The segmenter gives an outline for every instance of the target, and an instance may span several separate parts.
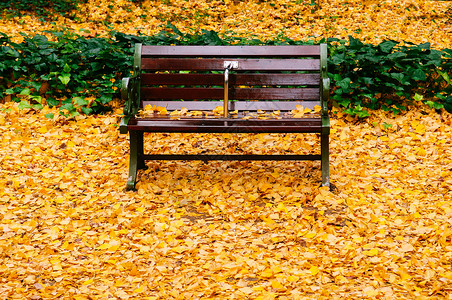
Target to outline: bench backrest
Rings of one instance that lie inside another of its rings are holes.
[[[231,110],[288,110],[295,109],[295,104],[301,104],[305,107],[313,108],[316,104],[325,107],[325,95],[322,95],[322,80],[327,77],[327,48],[325,44],[317,45],[285,46],[144,46],[136,43],[134,67],[136,72],[141,77],[140,98],[142,107],[148,104],[167,107],[168,111],[184,108],[191,110],[210,110],[219,105],[223,105],[225,80],[225,68],[232,63],[232,67],[228,72],[228,96]]]

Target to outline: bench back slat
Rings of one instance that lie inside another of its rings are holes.
[[[204,59],[190,58],[186,59],[182,58],[143,58],[141,64],[141,69],[149,71],[185,70],[198,71],[220,71],[224,70],[224,62],[229,59]],[[233,71],[312,71],[320,69],[320,59],[286,59],[282,60],[278,59],[234,59],[234,61],[238,61],[239,67]]]
[[[222,57],[295,57],[320,56],[320,45],[305,45],[303,46],[176,46],[143,46],[142,53],[142,57]]]
[[[256,74],[237,74],[231,73],[229,80],[229,85],[294,85],[305,85],[309,86],[313,85],[318,86],[320,83],[320,73],[290,74],[285,74],[281,73],[275,74],[266,74],[262,73]],[[224,74],[200,74],[162,73],[143,73],[141,82],[142,86],[155,85],[207,85],[213,86],[218,85],[223,85],[224,81]]]

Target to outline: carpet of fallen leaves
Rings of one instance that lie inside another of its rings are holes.
[[[37,17],[27,16],[18,17],[8,15],[0,21],[1,31],[13,37],[16,42],[21,40],[20,32],[35,34],[47,30],[55,30],[68,29],[89,37],[97,35],[104,36],[113,29],[123,33],[151,35],[159,33],[169,21],[184,32],[196,29],[213,30],[221,34],[232,36],[255,37],[262,39],[273,39],[279,34],[283,34],[295,40],[317,39],[330,37],[345,38],[350,35],[360,38],[363,42],[378,43],[385,39],[410,42],[418,44],[429,42],[436,48],[452,48],[452,27],[450,14],[452,6],[451,1],[417,0],[339,0],[320,1],[321,8],[315,11],[309,4],[311,0],[245,1],[217,0],[213,1],[197,0],[143,0],[139,6],[128,0],[107,1],[103,0],[92,0],[85,4],[81,4],[75,18],[59,16],[51,22],[41,20]]]
[[[357,121],[338,112],[332,115],[331,150],[331,177],[335,187],[331,192],[321,187],[319,162],[147,162],[148,170],[140,171],[137,192],[125,192],[128,164],[128,137],[118,133],[120,110],[108,115],[78,117],[71,121],[58,116],[58,111],[46,108],[41,111],[19,110],[16,103],[0,104],[0,299],[201,299],[216,298],[239,299],[414,299],[452,299],[452,114],[438,114],[424,107],[413,107],[398,117],[375,111],[366,121]],[[76,19],[60,17],[54,22],[44,22],[32,16],[8,16],[0,20],[1,31],[20,41],[19,32],[34,33],[67,28],[85,36],[106,36],[111,29],[132,34],[156,34],[168,20],[182,30],[189,28],[213,30],[227,35],[270,38],[282,33],[293,39],[355,36],[367,42],[377,43],[384,39],[403,40],[415,43],[431,42],[436,48],[452,48],[449,2],[416,0],[350,1],[341,0],[321,1],[322,8],[314,12],[301,1],[144,1],[141,8],[126,0],[92,1],[81,6]],[[228,135],[154,134],[146,136],[146,150],[157,152],[267,153],[286,152],[308,153],[319,146],[316,135]],[[44,118],[49,113],[56,115],[54,119]]]
[[[320,187],[319,162],[148,162],[148,170],[140,171],[137,192],[125,192],[128,162],[128,137],[118,133],[119,109],[114,113],[100,116],[80,116],[73,120],[44,118],[45,114],[58,112],[47,108],[40,112],[18,109],[17,104],[0,104],[0,298],[5,299],[200,299],[217,298],[240,299],[356,299],[369,298],[392,299],[452,299],[452,115],[445,112],[439,114],[424,107],[415,107],[399,116],[375,112],[365,121],[352,120],[338,112],[332,115],[331,148],[331,175],[335,188],[332,192]],[[177,151],[272,152],[313,150],[318,146],[316,136],[296,135],[228,135],[148,134],[145,148],[159,152]]]

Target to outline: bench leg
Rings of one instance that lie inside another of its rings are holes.
[[[138,159],[138,169],[147,169],[146,165],[145,164],[145,160],[143,159],[144,151],[144,134],[143,132],[139,132],[137,133]]]
[[[136,182],[138,169],[142,169],[146,168],[145,163],[143,157],[144,150],[143,149],[143,132],[137,132],[129,131],[130,139],[130,155],[129,172],[129,176],[127,181],[126,190],[134,190]]]
[[[322,134],[321,139],[321,162],[322,182],[322,186],[325,186],[330,187],[329,168],[329,135],[327,134]]]

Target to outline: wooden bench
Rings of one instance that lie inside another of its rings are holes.
[[[127,189],[134,189],[137,178],[137,170],[145,168],[145,160],[321,160],[322,186],[329,186],[329,138],[330,126],[328,114],[329,80],[327,76],[327,48],[326,44],[316,45],[288,46],[144,46],[136,43],[135,48],[133,77],[123,79],[121,91],[122,97],[126,102],[124,110],[125,116],[120,123],[120,132],[130,134],[130,162]],[[227,133],[320,133],[320,154],[301,155],[297,154],[279,155],[245,154],[206,155],[196,154],[145,154],[143,148],[143,132]],[[298,105],[312,109],[322,107],[317,116],[301,117],[291,113]],[[149,106],[167,108],[143,117],[137,115],[138,111]],[[204,112],[189,116],[177,114],[181,110]],[[219,116],[211,112],[220,106],[224,109]],[[274,117],[260,117],[267,112]]]

